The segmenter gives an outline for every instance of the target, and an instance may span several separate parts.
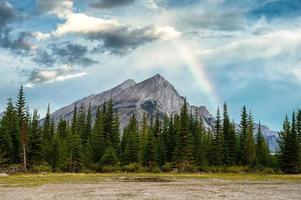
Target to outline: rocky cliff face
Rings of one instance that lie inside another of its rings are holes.
[[[90,104],[95,117],[97,107],[112,99],[114,109],[117,110],[120,116],[120,128],[125,127],[130,117],[134,114],[139,122],[141,121],[144,113],[146,113],[149,118],[158,112],[162,117],[166,114],[169,116],[179,112],[184,102],[184,98],[178,93],[172,84],[168,82],[165,78],[158,74],[144,81],[137,83],[133,80],[130,79],[115,87],[102,93],[89,96],[77,101],[54,112],[51,116],[56,123],[62,118],[67,120],[71,120],[73,115],[74,106],[84,105],[87,108]],[[196,112],[203,121],[205,127],[209,129],[213,126],[214,118],[205,106],[197,107],[189,104],[189,110],[195,113]],[[265,125],[262,130],[269,143],[270,149],[274,151],[276,143],[276,132],[270,131]]]
[[[157,75],[139,83],[137,83],[133,80],[128,80],[114,88],[101,93],[89,96],[77,101],[72,104],[62,108],[51,115],[51,116],[56,123],[62,118],[67,120],[71,120],[73,113],[74,106],[84,105],[86,108],[91,104],[94,115],[98,106],[102,106],[106,101],[113,100],[113,105],[114,109],[118,110],[120,117],[120,124],[122,129],[126,125],[130,117],[135,114],[139,122],[145,112],[150,117],[158,112],[159,112],[162,117],[165,113],[169,116],[178,113],[184,102],[184,97],[180,96],[172,84],[171,84],[160,75],[158,73]],[[197,112],[203,120],[206,127],[210,128],[213,121],[213,118],[205,106],[198,107],[192,106],[188,106],[193,112]]]

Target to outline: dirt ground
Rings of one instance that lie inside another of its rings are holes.
[[[163,181],[147,180],[149,181],[139,181],[115,179],[107,179],[98,183],[62,184],[48,184],[36,187],[27,188],[15,187],[0,187],[0,200],[57,200],[61,199],[74,200],[96,200],[100,199],[107,200],[121,200],[125,199],[138,200],[153,200],[157,199],[168,200],[189,200],[212,199],[261,199],[266,200],[270,199],[276,200],[301,199],[301,182],[283,181],[284,180],[262,181],[234,180],[210,179],[175,179]]]

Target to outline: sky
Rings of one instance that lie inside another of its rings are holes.
[[[206,105],[211,113],[215,114],[217,106],[228,102],[231,116],[239,122],[241,106],[245,105],[251,109],[256,121],[260,121],[274,130],[280,130],[284,116],[301,107],[301,19],[301,0],[295,0],[51,0],[0,0],[0,110],[4,110],[8,98],[14,98],[20,85],[24,85],[30,109],[38,109],[42,116],[45,112],[49,102],[53,111],[83,97],[109,89],[128,79],[133,79],[138,82],[159,73],[175,86],[179,93],[187,98],[190,103],[198,106]]]

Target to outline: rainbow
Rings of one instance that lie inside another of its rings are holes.
[[[181,58],[183,62],[189,70],[194,79],[197,83],[202,93],[208,97],[210,102],[211,102],[211,106],[215,109],[220,102],[220,99],[218,95],[214,85],[207,74],[206,71],[199,58],[195,53],[198,50],[195,50],[192,46],[187,44],[183,41],[177,41],[173,42],[173,44],[174,49],[179,57],[177,58]]]

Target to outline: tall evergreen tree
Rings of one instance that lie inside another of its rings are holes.
[[[43,146],[43,138],[41,129],[39,125],[39,116],[37,110],[34,110],[31,123],[29,135],[28,154],[28,160],[29,160],[31,164],[36,165],[34,164],[39,164],[42,162],[43,158],[42,150]]]
[[[91,136],[89,140],[89,145],[88,149],[89,153],[89,156],[93,163],[97,163],[103,155],[105,150],[105,142],[103,126],[103,121],[102,123],[103,118],[103,114],[100,109],[101,108],[97,108],[96,117],[93,128]]]
[[[127,164],[134,163],[139,161],[139,152],[138,152],[140,144],[139,146],[139,142],[140,140],[139,137],[138,128],[138,124],[136,119],[134,115],[133,115],[130,120],[128,125],[124,130],[124,132],[121,145],[122,153],[122,160],[123,164]]]
[[[116,110],[114,117],[113,115],[112,128],[111,138],[112,146],[113,148],[118,159],[120,156],[120,131],[119,127],[120,125],[118,112]]]
[[[246,139],[245,149],[246,163],[247,165],[254,164],[255,164],[256,153],[255,150],[254,132],[254,122],[251,112],[248,117],[247,123],[248,123]]]
[[[223,163],[223,156],[224,138],[222,130],[221,118],[219,108],[217,110],[216,119],[214,123],[214,127],[213,131],[214,131],[213,139],[212,144],[213,142],[212,148],[212,152],[211,163],[214,165],[222,165]]]
[[[74,107],[72,120],[71,129],[72,134],[78,134],[78,115],[77,106],[75,103]]]
[[[13,105],[12,100],[13,99],[8,99],[7,106],[1,121],[1,139],[0,143],[2,151],[3,156],[7,159],[8,159],[9,163],[18,163],[20,160],[21,145],[20,138],[20,132],[18,119],[17,114]]]
[[[239,162],[238,163],[243,165],[247,165],[248,164],[246,148],[247,141],[246,141],[248,129],[248,116],[246,108],[246,106],[243,106],[241,114],[241,119],[239,127],[239,151],[238,158]]]
[[[296,120],[295,113],[294,111],[292,118],[291,126],[286,116],[286,118],[283,127],[283,131],[280,135],[280,142],[279,144],[281,152],[281,157],[280,162],[282,171],[286,172],[287,173],[298,173],[300,169],[300,161],[299,163],[300,155],[300,145],[298,141],[297,133],[296,128]]]
[[[26,101],[24,92],[23,87],[23,85],[22,85],[19,90],[17,97],[16,107],[19,125],[20,131],[20,139],[22,146],[22,155],[24,171],[28,170],[27,169],[27,154],[28,136],[29,128],[28,109],[26,106]]]
[[[264,137],[262,133],[261,127],[261,123],[259,121],[259,125],[258,130],[256,136],[256,156],[257,164],[261,166],[267,166],[269,158],[269,150],[265,141]]]

